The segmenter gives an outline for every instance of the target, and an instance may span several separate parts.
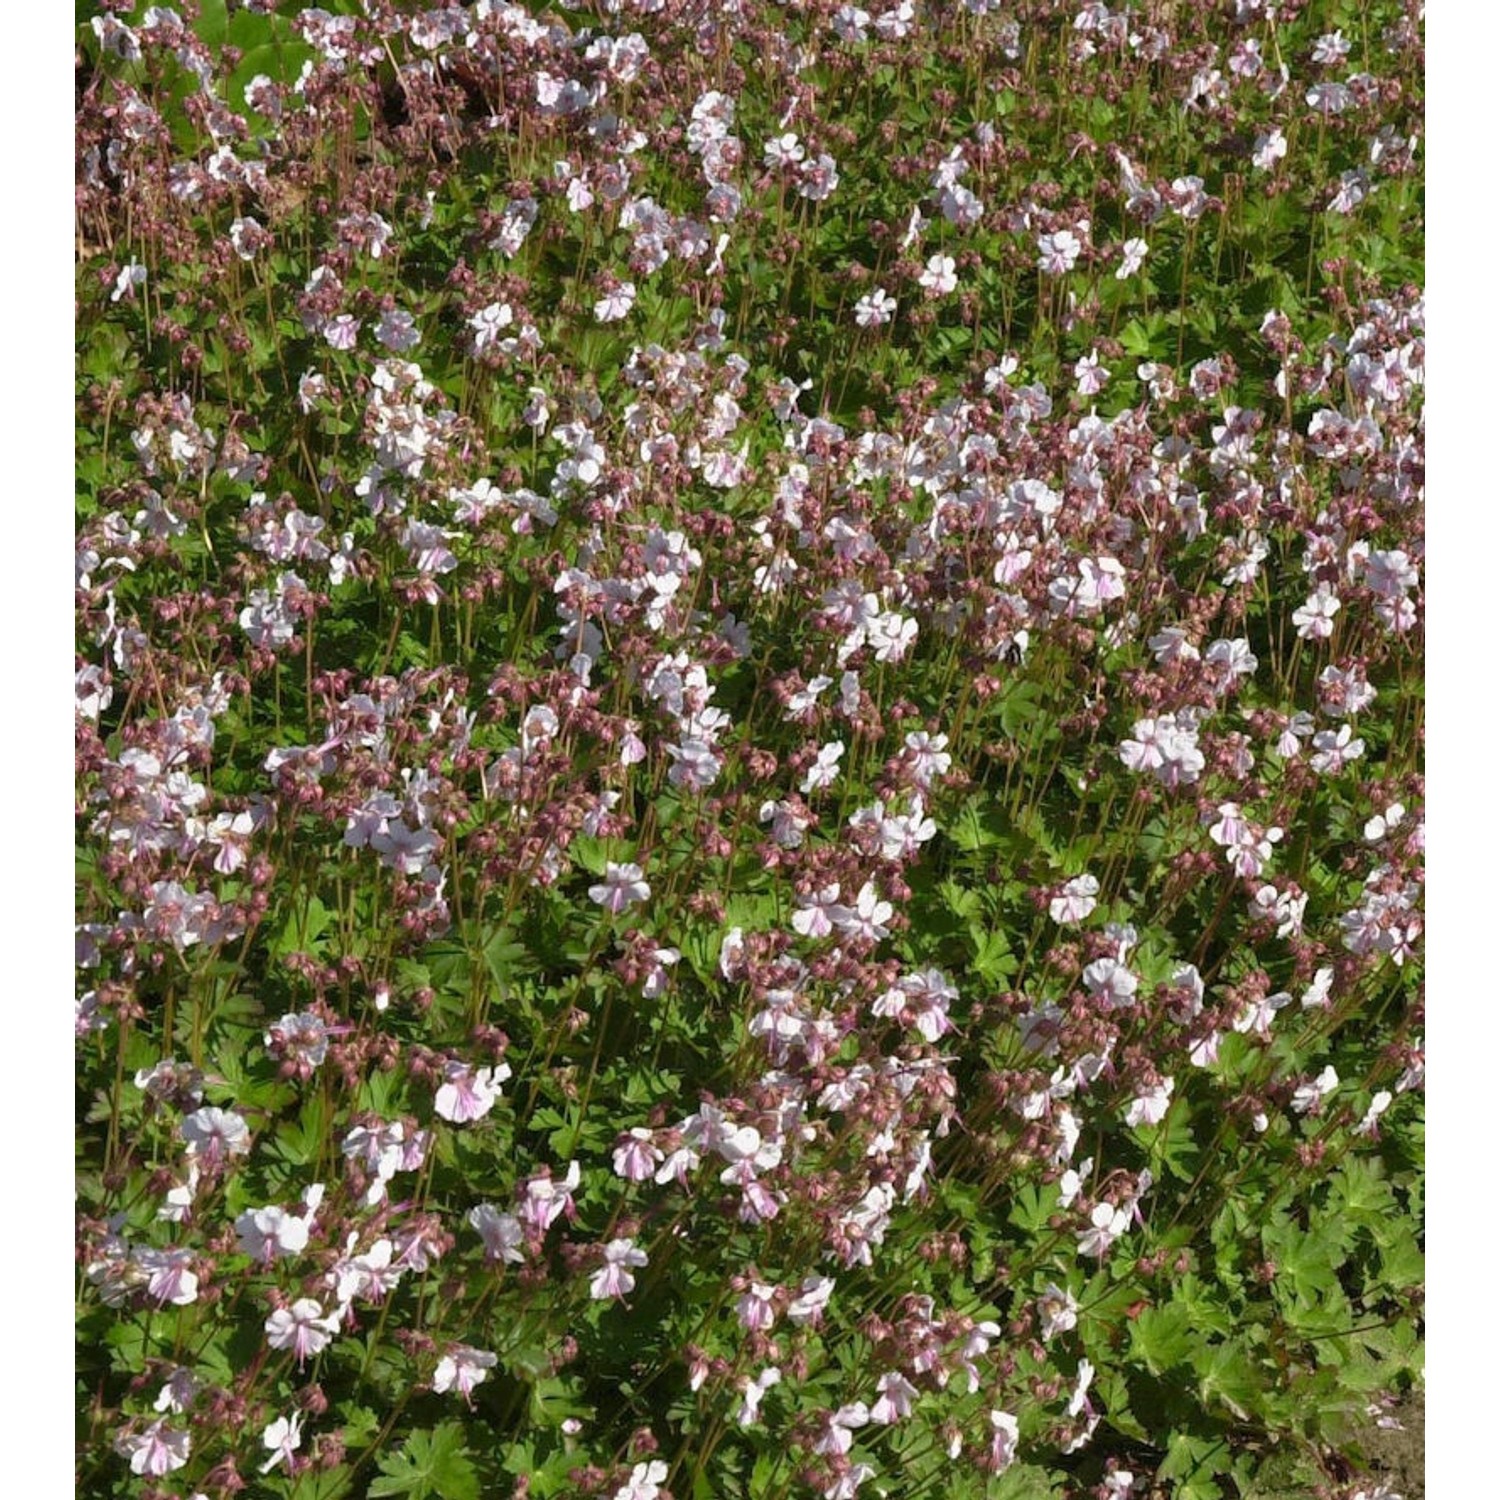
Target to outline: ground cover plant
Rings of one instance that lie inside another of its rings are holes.
[[[1387,1497],[1369,1438],[1422,1400],[1422,8],[1389,0],[1233,0],[1201,5],[903,0],[619,0],[549,4],[79,3],[77,10],[77,1493],[92,1497],[738,1500],[808,1497]]]

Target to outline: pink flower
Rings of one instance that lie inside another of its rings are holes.
[[[1017,1417],[1007,1412],[993,1409],[989,1415],[993,1433],[989,1456],[990,1467],[995,1474],[1001,1472],[1012,1464],[1015,1458],[1019,1431]]]
[[[650,885],[644,880],[642,868],[634,863],[619,864],[608,862],[602,882],[591,886],[588,891],[590,899],[616,915],[630,905],[650,899]]]
[[[935,253],[927,262],[924,270],[918,279],[930,299],[953,292],[957,288],[956,263],[953,257]]]
[[[487,1259],[521,1264],[525,1261],[523,1228],[516,1216],[500,1211],[492,1204],[481,1204],[470,1210],[466,1222],[480,1234],[484,1244]]]
[[[488,1114],[500,1096],[500,1085],[511,1076],[511,1068],[503,1063],[491,1068],[474,1069],[461,1061],[449,1060],[444,1067],[445,1081],[437,1091],[434,1103],[435,1112],[444,1119],[459,1124],[472,1122]]]
[[[789,1321],[799,1326],[808,1325],[817,1326],[836,1286],[833,1278],[810,1275],[802,1282],[799,1295],[788,1305],[787,1314]]]
[[[263,1444],[272,1454],[260,1468],[262,1475],[283,1462],[289,1465],[300,1443],[303,1414],[295,1411],[290,1417],[278,1417],[265,1428],[262,1435]]]
[[[565,1214],[571,1219],[575,1213],[572,1195],[581,1182],[581,1170],[577,1161],[570,1161],[565,1178],[556,1182],[547,1169],[527,1180],[522,1189],[518,1216],[521,1222],[533,1229],[538,1236],[545,1233],[558,1218]]]
[[[668,1465],[659,1459],[634,1465],[628,1481],[614,1492],[612,1500],[658,1500],[661,1484],[666,1480],[669,1470]]]
[[[140,1249],[135,1256],[138,1267],[147,1273],[147,1293],[160,1303],[170,1303],[179,1307],[196,1302],[198,1293],[198,1277],[189,1268],[193,1262],[192,1252],[186,1249]]]
[[[1041,235],[1038,242],[1038,270],[1049,275],[1061,275],[1071,270],[1077,262],[1083,247],[1081,241],[1069,230],[1060,230],[1054,233]]]
[[[202,1160],[205,1165],[218,1165],[231,1156],[246,1154],[250,1148],[249,1132],[245,1120],[236,1113],[207,1105],[185,1117],[179,1127],[188,1155]]]
[[[1083,921],[1097,906],[1097,896],[1100,888],[1097,878],[1087,873],[1069,880],[1064,884],[1058,896],[1054,897],[1049,904],[1049,913],[1053,921],[1062,924]]]
[[[857,301],[855,308],[855,320],[859,327],[872,327],[881,326],[889,322],[897,308],[897,301],[882,288],[877,287]]]
[[[628,1181],[642,1181],[650,1178],[663,1158],[663,1152],[653,1144],[653,1132],[641,1127],[633,1127],[620,1141],[613,1153],[613,1163],[616,1174]]]
[[[742,1326],[752,1331],[762,1332],[773,1326],[776,1318],[774,1303],[775,1286],[756,1282],[737,1299],[736,1313]]]
[[[438,1362],[431,1386],[435,1393],[443,1394],[454,1388],[468,1401],[473,1388],[487,1378],[489,1369],[496,1365],[498,1357],[495,1353],[463,1345],[453,1345]]]
[[[291,1215],[279,1207],[270,1207],[243,1211],[234,1222],[242,1252],[268,1265],[281,1255],[295,1254],[307,1246],[309,1235],[308,1218]]]
[[[1069,1331],[1077,1326],[1077,1303],[1072,1294],[1050,1282],[1037,1303],[1037,1309],[1041,1324],[1041,1336],[1044,1342],[1049,1341],[1059,1333]]]
[[[633,1241],[627,1238],[616,1238],[604,1246],[604,1264],[590,1280],[590,1295],[592,1299],[622,1298],[634,1288],[636,1281],[629,1268],[643,1267],[649,1262],[646,1254],[634,1247]]]
[[[264,1325],[269,1345],[274,1349],[292,1349],[300,1368],[308,1357],[320,1353],[339,1329],[339,1313],[326,1314],[318,1301],[304,1297],[294,1302],[290,1308],[280,1308],[273,1312]]]
[[[879,1424],[890,1424],[909,1416],[919,1395],[918,1389],[898,1372],[887,1372],[877,1381],[878,1398],[869,1411],[870,1421]]]
[[[636,289],[633,283],[625,282],[606,292],[594,305],[593,312],[599,322],[611,322],[623,319],[629,312],[636,298]]]
[[[154,1422],[142,1432],[116,1439],[116,1450],[129,1458],[131,1471],[138,1476],[159,1477],[182,1467],[187,1463],[191,1450],[190,1433],[167,1428],[163,1419]]]

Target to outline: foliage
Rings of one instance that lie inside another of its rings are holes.
[[[777,1499],[1373,1495],[1359,1434],[1422,1383],[1423,485],[1419,9],[1388,1],[1141,8],[903,0],[876,13],[827,1],[200,5],[77,7],[78,1492],[88,1496]]]

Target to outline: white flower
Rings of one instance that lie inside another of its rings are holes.
[[[590,1297],[595,1300],[625,1297],[637,1283],[629,1268],[643,1267],[649,1262],[646,1253],[636,1248],[632,1240],[618,1237],[604,1247],[604,1264],[590,1280]]]
[[[120,301],[123,296],[134,300],[135,289],[144,284],[147,278],[147,268],[140,263],[132,262],[124,267],[119,274],[110,298],[111,303]]]
[[[925,268],[917,280],[931,298],[951,293],[957,288],[956,263],[953,257],[936,253],[927,262]]]
[[[1054,233],[1040,236],[1038,242],[1038,267],[1044,274],[1061,275],[1072,269],[1076,264],[1083,247],[1079,239],[1069,230],[1060,230]]]
[[[650,899],[650,885],[644,880],[642,868],[634,863],[621,864],[610,862],[606,864],[603,881],[590,887],[588,893],[590,899],[615,915],[627,906]]]
[[[601,322],[613,322],[624,318],[629,312],[636,298],[636,289],[633,283],[625,282],[613,290],[608,292],[595,303],[593,311],[597,320]]]
[[[763,156],[764,165],[771,168],[793,165],[803,160],[805,151],[796,133],[788,132],[778,137],[765,141]]]
[[[1260,171],[1270,171],[1287,153],[1287,141],[1280,128],[1274,128],[1268,132],[1257,135],[1251,155],[1252,164]]]
[[[806,770],[799,789],[805,794],[831,786],[837,778],[840,758],[845,754],[845,746],[840,740],[824,744],[819,750],[816,761]]]
[[[1060,894],[1052,899],[1049,905],[1049,913],[1055,923],[1065,924],[1084,920],[1097,906],[1097,895],[1100,888],[1097,878],[1087,873],[1069,880],[1062,888]]]
[[[634,1465],[627,1482],[614,1492],[612,1500],[658,1500],[661,1484],[666,1480],[669,1470],[667,1464],[659,1459]]]
[[[486,1379],[490,1368],[496,1365],[498,1356],[494,1353],[463,1345],[453,1345],[439,1361],[433,1377],[432,1388],[435,1393],[443,1394],[455,1388],[467,1399],[474,1386]]]
[[[260,1472],[264,1474],[283,1462],[288,1462],[299,1446],[303,1417],[300,1412],[295,1412],[289,1417],[278,1417],[265,1428],[262,1435],[263,1444],[272,1454],[261,1467]]]
[[[444,1082],[435,1093],[434,1110],[442,1118],[456,1124],[470,1123],[488,1114],[500,1096],[500,1087],[511,1075],[511,1067],[502,1063],[495,1067],[475,1069],[460,1061],[451,1059],[444,1064]]]
[[[881,326],[889,322],[894,314],[897,304],[896,299],[881,288],[877,287],[857,301],[855,308],[855,321],[861,327],[870,327]]]
[[[1144,263],[1148,249],[1147,241],[1139,238],[1132,238],[1125,241],[1122,247],[1122,261],[1115,273],[1116,279],[1124,280],[1134,275]]]

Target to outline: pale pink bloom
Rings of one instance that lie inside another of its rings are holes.
[[[643,1181],[651,1177],[663,1157],[662,1151],[654,1145],[652,1130],[634,1126],[617,1144],[613,1153],[613,1163],[616,1174],[628,1181]]]
[[[176,1306],[189,1305],[198,1299],[198,1277],[190,1268],[193,1262],[192,1252],[184,1247],[164,1250],[147,1248],[136,1251],[135,1260],[139,1268],[147,1273],[146,1292],[160,1304],[169,1303]]]
[[[834,909],[833,918],[838,930],[845,936],[872,942],[878,941],[889,935],[889,928],[884,925],[892,917],[894,909],[890,902],[880,899],[873,882],[866,882],[857,895],[855,908],[839,907]]]
[[[1345,765],[1363,756],[1365,745],[1362,739],[1354,738],[1351,726],[1344,722],[1337,731],[1327,730],[1318,732],[1313,738],[1314,753],[1309,760],[1310,767],[1320,774],[1331,775],[1342,771]]]
[[[1135,1098],[1128,1107],[1125,1117],[1126,1124],[1132,1127],[1159,1124],[1167,1112],[1175,1085],[1174,1079],[1166,1078],[1146,1093]]]
[[[1262,171],[1271,171],[1277,162],[1285,158],[1288,148],[1287,140],[1281,129],[1273,127],[1270,131],[1257,134],[1251,154],[1252,165]]]
[[[322,1019],[312,1012],[283,1015],[264,1036],[266,1046],[282,1048],[285,1055],[315,1068],[325,1060],[328,1046],[326,1026]]]
[[[139,263],[131,262],[120,271],[110,297],[112,303],[119,302],[123,296],[134,302],[136,288],[143,285],[147,278],[147,267]]]
[[[630,1238],[616,1238],[604,1246],[604,1264],[590,1280],[590,1295],[592,1299],[622,1298],[632,1290],[636,1283],[630,1269],[648,1265],[647,1255],[636,1247]]]
[[[990,1468],[995,1473],[1001,1473],[1014,1462],[1019,1433],[1018,1420],[1013,1414],[999,1410],[992,1410],[989,1415],[993,1432],[989,1455]]]
[[[1074,363],[1074,373],[1077,389],[1081,395],[1089,396],[1096,394],[1104,388],[1110,378],[1108,370],[1102,367],[1097,350],[1091,350],[1089,354]]]
[[[1063,275],[1075,266],[1083,248],[1081,241],[1070,231],[1065,229],[1040,236],[1038,242],[1038,268],[1046,275]]]
[[[887,1372],[881,1376],[877,1383],[878,1398],[869,1410],[869,1420],[877,1424],[888,1425],[909,1416],[920,1393],[916,1387],[898,1372]]]
[[[1324,640],[1333,635],[1334,617],[1342,605],[1333,589],[1327,582],[1319,582],[1315,591],[1292,615],[1292,622],[1297,628],[1298,638]]]
[[[868,1424],[870,1417],[869,1409],[862,1401],[846,1405],[833,1412],[826,1412],[821,1416],[819,1434],[811,1444],[811,1449],[814,1453],[830,1456],[848,1454],[853,1442],[853,1431]]]
[[[1116,280],[1124,280],[1134,275],[1144,263],[1148,250],[1147,242],[1140,238],[1129,238],[1122,245],[1122,261],[1115,273]]]
[[[877,287],[857,301],[855,307],[855,322],[862,328],[882,326],[890,321],[897,307],[897,301],[882,288]]]
[[[394,1265],[394,1244],[389,1238],[378,1238],[362,1255],[348,1255],[360,1239],[357,1231],[351,1231],[346,1242],[346,1255],[334,1263],[323,1282],[332,1287],[340,1306],[350,1303],[357,1298],[374,1303],[379,1303],[404,1274],[404,1267]]]
[[[1393,1096],[1390,1091],[1382,1089],[1374,1095],[1362,1119],[1354,1128],[1354,1133],[1361,1136],[1372,1137],[1376,1135],[1380,1118],[1392,1103]]]
[[[763,152],[763,162],[769,168],[775,168],[794,165],[804,159],[805,151],[796,133],[788,132],[778,137],[766,140]]]
[[[747,1377],[742,1386],[743,1400],[734,1420],[743,1427],[754,1424],[758,1419],[760,1405],[767,1391],[781,1381],[781,1372],[778,1366],[769,1366],[753,1379]]]
[[[131,1472],[139,1476],[160,1477],[187,1464],[191,1449],[190,1433],[167,1428],[163,1419],[154,1422],[142,1432],[115,1439],[116,1451],[129,1458]]]
[[[1089,874],[1083,874],[1066,882],[1058,895],[1049,902],[1049,914],[1054,922],[1066,924],[1084,920],[1095,908],[1100,887],[1097,878]]]
[[[661,1459],[635,1464],[627,1482],[615,1491],[612,1500],[658,1500],[661,1485],[666,1481],[670,1467]]]
[[[1322,1008],[1328,1005],[1334,970],[1330,967],[1322,967],[1317,970],[1311,983],[1301,998],[1300,1004],[1304,1008]]]
[[[1077,1326],[1078,1305],[1072,1293],[1059,1287],[1054,1283],[1049,1283],[1036,1304],[1041,1324],[1041,1336],[1044,1342],[1049,1341],[1059,1333],[1071,1331]]]
[[[772,1327],[776,1319],[774,1303],[775,1287],[764,1283],[754,1282],[746,1292],[740,1295],[736,1303],[736,1314],[743,1327],[753,1331],[764,1331]]]
[[[636,289],[633,283],[626,282],[607,292],[594,304],[593,312],[597,320],[606,323],[620,320],[627,316],[636,299]]]
[[[240,1251],[269,1266],[278,1256],[290,1255],[305,1249],[309,1238],[309,1219],[289,1214],[280,1207],[272,1206],[259,1209],[246,1210],[237,1217],[234,1224],[240,1243]]]
[[[200,1159],[206,1165],[221,1163],[229,1157],[246,1154],[250,1148],[249,1131],[245,1120],[236,1113],[211,1106],[205,1106],[184,1117],[179,1127],[188,1156]]]
[[[493,303],[483,308],[469,319],[469,326],[474,332],[474,347],[476,353],[481,353],[487,348],[499,342],[502,332],[515,320],[510,304]]]
[[[495,1353],[460,1344],[451,1346],[439,1361],[433,1377],[432,1388],[435,1393],[444,1394],[452,1389],[457,1389],[467,1402],[474,1387],[487,1378],[489,1370],[497,1364],[499,1358]]]
[[[1233,1023],[1233,1029],[1240,1034],[1251,1033],[1262,1039],[1268,1039],[1276,1012],[1293,1002],[1292,997],[1288,992],[1279,992],[1259,999],[1247,1001]]]
[[[304,1297],[294,1302],[290,1308],[281,1308],[274,1311],[264,1325],[268,1343],[272,1349],[291,1349],[295,1354],[299,1367],[326,1347],[341,1325],[338,1311],[327,1315],[318,1301]]]
[[[878,662],[894,662],[902,660],[919,633],[919,626],[916,620],[893,611],[879,614],[865,626],[866,637]]]
[[[261,1466],[260,1471],[263,1475],[282,1463],[289,1464],[300,1444],[303,1413],[293,1412],[290,1417],[278,1417],[265,1428],[262,1435],[262,1443],[272,1454]]]
[[[444,1066],[444,1082],[435,1093],[434,1110],[442,1118],[456,1124],[469,1123],[488,1114],[500,1096],[500,1087],[511,1075],[511,1069],[504,1062],[493,1067],[475,1069],[459,1060],[449,1059]]]
[[[956,263],[953,257],[941,254],[936,254],[929,258],[918,280],[930,299],[950,293],[957,288]]]
[[[181,1413],[192,1405],[200,1389],[198,1381],[191,1371],[185,1367],[177,1367],[163,1386],[154,1404],[154,1409],[159,1412]]]
[[[480,1204],[470,1210],[466,1221],[482,1236],[487,1260],[509,1262],[519,1264],[524,1263],[524,1233],[520,1220],[513,1215],[500,1211],[492,1204]]]
[[[911,732],[905,736],[905,746],[909,753],[914,776],[924,788],[929,787],[935,777],[946,775],[952,766],[952,756],[947,752],[948,736],[944,734],[931,735],[925,732]]]
[[[518,1216],[522,1223],[529,1226],[539,1235],[545,1233],[559,1217],[566,1215],[571,1219],[574,1215],[573,1194],[581,1182],[581,1169],[577,1161],[570,1161],[564,1178],[556,1181],[547,1169],[528,1179],[522,1187]]]
[[[420,343],[421,336],[410,313],[399,310],[390,310],[383,313],[377,323],[375,335],[378,342],[398,353],[408,352]]]
[[[832,1481],[821,1492],[825,1500],[854,1500],[860,1487],[877,1473],[873,1466],[865,1463],[856,1463],[836,1471]]]
[[[352,350],[356,344],[360,327],[359,321],[350,314],[345,313],[334,316],[323,329],[324,339],[334,350],[345,351]]]
[[[799,1294],[788,1306],[787,1312],[788,1320],[799,1326],[808,1325],[817,1326],[836,1286],[833,1278],[810,1275],[802,1282]]]
[[[1126,1210],[1117,1208],[1106,1202],[1096,1205],[1090,1214],[1090,1227],[1078,1235],[1078,1253],[1096,1258],[1102,1258],[1116,1240],[1130,1227],[1130,1215]]]
[[[1091,993],[1103,1000],[1109,1008],[1118,1008],[1129,1004],[1139,986],[1139,978],[1123,964],[1114,958],[1104,957],[1089,964],[1083,972],[1084,983]]]
[[[801,182],[798,188],[799,195],[812,201],[819,202],[826,200],[836,188],[840,179],[834,159],[826,153],[821,153],[816,160],[802,163],[800,169]]]
[[[642,867],[633,863],[620,864],[608,861],[602,882],[591,886],[588,891],[590,899],[615,915],[630,905],[650,899],[650,885],[644,880]]]
[[[804,774],[799,786],[800,791],[806,794],[831,787],[839,774],[839,763],[845,752],[845,746],[841,740],[824,744],[820,749],[816,759]]]

